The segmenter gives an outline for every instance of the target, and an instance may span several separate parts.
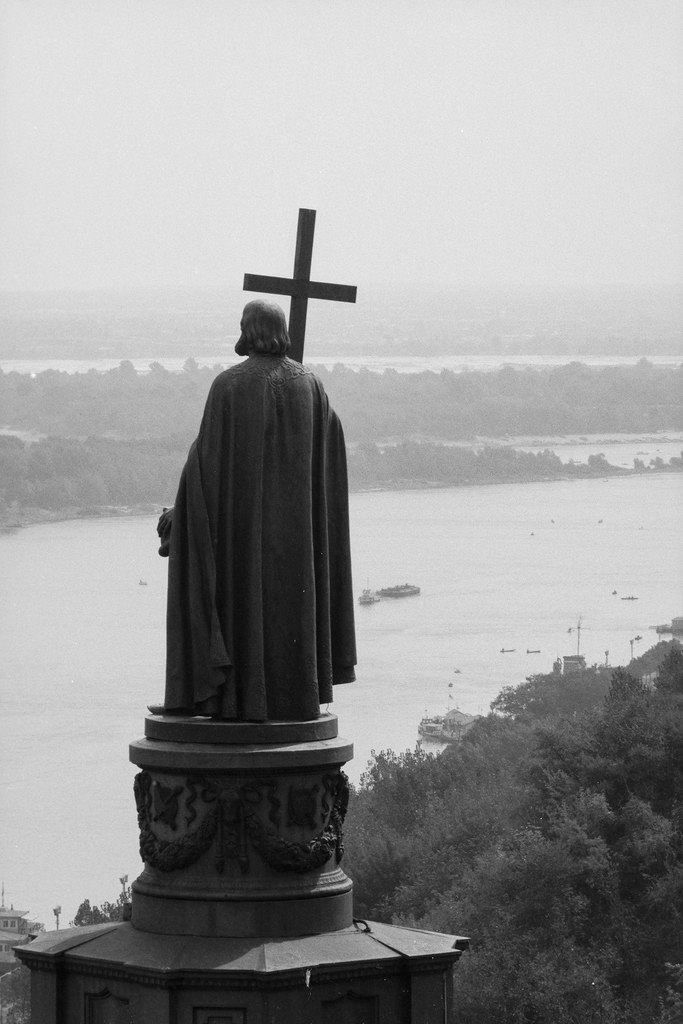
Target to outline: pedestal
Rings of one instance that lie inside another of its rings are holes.
[[[133,884],[131,921],[45,934],[17,953],[32,970],[33,1018],[44,1024],[368,1024],[434,1024],[451,1020],[452,969],[467,942],[457,937],[352,920],[352,886],[341,867],[348,783],[341,767],[352,757],[352,744],[338,737],[336,716],[326,714],[311,722],[232,723],[149,715],[145,724],[145,737],[131,744],[130,759],[141,769],[134,782],[144,870]]]
[[[352,921],[351,883],[339,866],[342,855],[342,824],[348,801],[348,782],[340,767],[353,756],[352,744],[337,737],[337,718],[328,714],[313,722],[249,724],[148,717],[145,738],[130,745],[130,759],[143,769],[134,781],[145,870],[133,885],[132,926],[144,931],[178,935],[287,937],[311,934],[347,927]]]

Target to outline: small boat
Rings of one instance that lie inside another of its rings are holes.
[[[146,580],[140,579],[139,580],[139,586],[146,586],[148,585]]]
[[[453,670],[454,672],[454,674],[461,674],[461,670],[458,668],[457,668]]]
[[[409,596],[420,595],[420,587],[406,583],[404,584],[381,589],[376,592],[381,597],[397,598]]]
[[[623,601],[633,601],[638,600],[638,597],[633,595],[630,595],[621,597],[622,602]]]
[[[613,596],[616,596],[617,594],[617,590],[613,590],[612,593]]]
[[[373,591],[366,587],[363,591],[358,600],[360,605],[370,605],[380,601],[380,597]]]
[[[512,653],[516,651],[516,649],[509,649],[501,648],[500,653]]]
[[[532,654],[541,653],[540,649],[528,649],[527,647],[526,653],[528,654]]]

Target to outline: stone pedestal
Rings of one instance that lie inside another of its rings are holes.
[[[452,969],[467,941],[450,936],[353,920],[351,883],[340,867],[343,851],[342,827],[348,799],[348,783],[341,767],[352,757],[352,744],[338,737],[336,716],[324,715],[311,722],[234,723],[152,715],[145,722],[145,737],[131,744],[129,757],[141,769],[134,783],[144,869],[134,884],[130,922],[47,933],[17,953],[32,970],[33,1014],[43,1024],[366,1024],[434,1024],[451,1020]]]
[[[352,885],[339,866],[342,854],[342,824],[348,800],[348,783],[340,767],[353,756],[352,744],[337,737],[337,718],[327,714],[314,722],[248,724],[148,717],[145,738],[130,745],[130,759],[142,768],[135,785],[145,871],[133,884],[133,926],[141,930],[176,935],[290,937],[344,928],[352,923]]]

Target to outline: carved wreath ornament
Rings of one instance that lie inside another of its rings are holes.
[[[134,789],[140,832],[140,854],[144,862],[161,871],[168,872],[186,867],[198,860],[216,840],[216,871],[223,872],[227,860],[237,860],[243,873],[249,871],[249,846],[256,850],[270,867],[276,871],[303,873],[322,867],[334,853],[337,865],[343,856],[342,827],[348,805],[349,791],[348,779],[343,771],[323,776],[319,816],[324,824],[322,828],[309,842],[297,842],[285,839],[279,833],[282,809],[274,782],[257,780],[227,792],[202,776],[189,776],[183,785],[165,786],[144,769],[134,779]],[[306,789],[290,787],[287,805],[287,825],[302,824],[302,813],[310,825],[316,824],[313,809],[317,802],[318,785]],[[177,830],[183,794],[186,794],[184,824],[187,831],[176,839],[164,840],[155,833],[153,826],[158,820],[173,831]],[[193,832],[189,830],[199,816],[196,806],[198,799],[206,812]],[[267,809],[269,825],[265,824],[257,812]]]

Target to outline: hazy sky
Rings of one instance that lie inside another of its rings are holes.
[[[666,0],[247,0],[4,0],[0,6],[1,69],[0,86],[0,287],[24,289],[177,285],[240,286],[243,272],[291,274],[297,211],[303,205],[318,209],[313,277],[344,283],[465,285],[666,284],[676,280],[679,246],[680,104],[676,74],[682,36],[677,2]]]

